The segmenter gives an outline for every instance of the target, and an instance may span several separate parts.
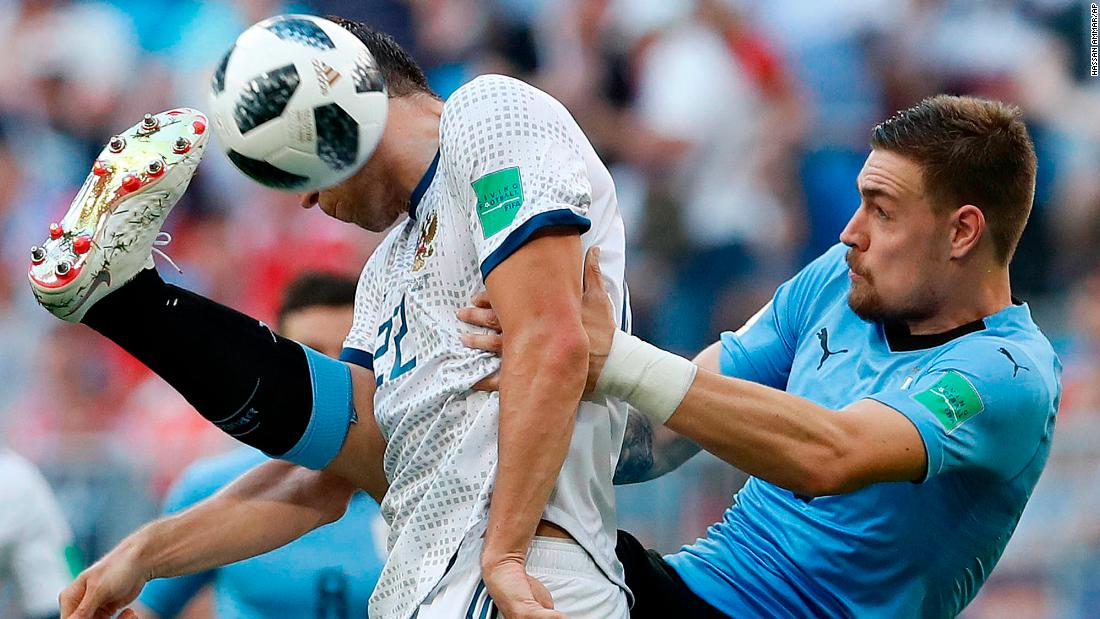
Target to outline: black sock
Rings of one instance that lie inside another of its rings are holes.
[[[312,382],[308,363],[301,345],[274,334],[265,324],[218,303],[164,282],[156,272],[148,268],[117,290],[101,298],[86,314],[82,321],[136,357],[183,395],[202,415],[230,435],[269,454],[280,455],[290,450],[304,433],[312,412]]]

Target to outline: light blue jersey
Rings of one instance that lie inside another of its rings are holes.
[[[907,417],[919,431],[927,451],[928,469],[924,481],[876,484],[850,494],[808,499],[756,478],[750,478],[721,522],[708,529],[707,537],[666,558],[693,591],[715,607],[735,617],[954,617],[975,595],[1002,554],[1047,459],[1059,396],[1061,365],[1048,341],[1033,323],[1027,305],[1012,305],[985,319],[937,336],[910,336],[904,328],[864,322],[846,305],[850,287],[844,246],[836,246],[783,285],[756,321],[737,334],[722,334],[721,372],[778,388],[836,410],[866,397],[885,403]]]
[[[345,516],[337,522],[317,529],[288,545],[263,555],[213,570],[183,577],[150,581],[138,600],[165,618],[174,617],[203,586],[211,583],[214,588],[216,618],[221,619],[295,618],[312,619],[366,618],[368,600],[381,571],[385,555],[385,527],[376,503],[362,492],[356,492]],[[193,464],[171,490],[166,505],[166,512],[179,511],[208,497],[247,470],[268,459],[262,453],[247,447]]]

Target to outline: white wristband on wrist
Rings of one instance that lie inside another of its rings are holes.
[[[596,385],[596,392],[626,401],[654,422],[663,425],[681,403],[692,383],[698,368],[689,360],[658,348],[636,337],[621,331],[615,331],[612,346]]]

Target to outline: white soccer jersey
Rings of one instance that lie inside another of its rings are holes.
[[[26,616],[41,616],[58,613],[58,595],[71,581],[66,555],[66,551],[72,540],[72,534],[48,485],[34,466],[10,450],[0,449],[0,590],[10,583],[14,586],[18,612]]]
[[[616,312],[629,321],[624,285],[625,237],[611,176],[567,110],[550,96],[516,79],[494,75],[478,77],[455,92],[443,107],[440,132],[440,153],[412,197],[410,219],[394,228],[368,261],[360,279],[354,323],[341,358],[371,367],[376,374],[375,417],[388,442],[384,463],[391,485],[381,508],[391,527],[390,554],[371,601],[370,617],[406,619],[439,581],[463,539],[483,534],[497,462],[498,395],[470,391],[473,384],[499,368],[499,358],[464,347],[459,336],[471,328],[458,320],[455,313],[484,288],[484,278],[542,226],[577,226],[585,248],[600,245],[602,272]],[[569,453],[543,518],[564,528],[584,547],[607,577],[624,588],[621,565],[615,557],[615,515],[612,479],[625,428],[626,411],[617,401],[605,406],[584,402],[579,408]]]

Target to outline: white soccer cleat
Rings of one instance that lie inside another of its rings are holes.
[[[151,268],[153,247],[165,218],[184,193],[201,159],[208,137],[206,115],[189,108],[178,108],[155,115],[147,114],[143,120],[110,140],[95,162],[91,173],[60,223],[51,224],[49,238],[41,245],[32,248],[29,278],[35,298],[50,312],[67,321],[78,322],[97,300],[128,281],[144,268]]]

